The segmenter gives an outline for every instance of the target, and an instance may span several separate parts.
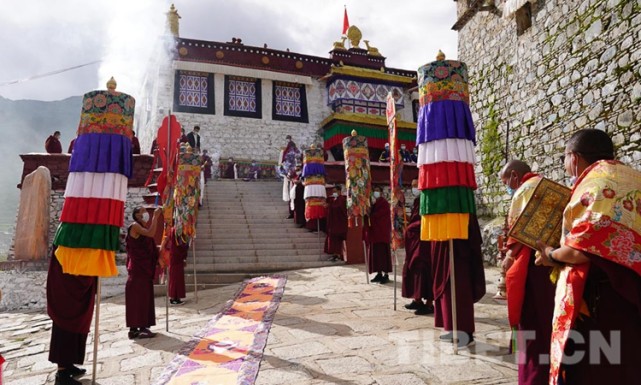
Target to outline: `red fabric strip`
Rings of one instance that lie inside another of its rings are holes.
[[[419,190],[447,187],[457,187],[455,186],[467,187],[475,190],[477,187],[473,165],[469,163],[461,162],[437,162],[439,163],[426,164],[419,166]]]
[[[124,215],[124,202],[117,200],[102,198],[87,198],[67,197],[65,200],[60,221],[68,223],[76,223],[98,225],[110,225],[119,227],[123,227]]]

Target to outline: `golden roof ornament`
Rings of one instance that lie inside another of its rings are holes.
[[[438,53],[436,57],[436,59],[437,61],[441,61],[445,60],[446,57],[444,53],[439,49]]]
[[[117,88],[117,83],[113,76],[106,82],[107,90],[111,92],[115,92],[116,86]]]
[[[351,136],[354,137],[358,135],[356,130],[354,128],[351,132]]]
[[[348,28],[347,33],[347,37],[349,40],[352,48],[360,48],[359,45],[360,41],[362,38],[362,34],[359,28],[353,25]]]
[[[168,30],[173,36],[178,37],[179,35],[179,19],[182,17],[178,13],[173,3],[172,2],[170,9],[166,14],[167,16],[166,21]]]
[[[310,145],[310,149],[313,150],[317,149],[316,148],[316,144],[314,143],[313,143]]]

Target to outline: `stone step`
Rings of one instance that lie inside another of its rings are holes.
[[[340,264],[340,262],[316,261],[309,262],[307,261],[290,261],[286,262],[260,262],[249,265],[236,263],[224,263],[212,265],[209,269],[198,269],[198,278],[200,274],[211,273],[219,273],[223,272],[234,273],[242,272],[246,274],[249,273],[267,273],[291,270],[333,266]],[[186,272],[194,269],[191,267],[185,267]]]
[[[287,243],[309,247],[309,245],[314,245],[318,243],[318,237],[309,233],[307,234],[301,234],[301,236],[292,238],[288,237],[265,237],[261,238],[257,237],[242,237],[232,238],[223,236],[219,237],[214,236],[208,237],[196,238],[195,243],[197,248],[211,248],[217,246],[232,246],[242,244],[248,244],[257,247],[267,247],[271,248],[270,244],[278,244]],[[324,242],[325,236],[320,236],[320,242]]]
[[[203,253],[213,253],[236,250],[253,250],[257,249],[268,250],[302,250],[316,247],[318,243],[315,238],[314,240],[307,239],[302,242],[291,242],[283,243],[282,238],[279,243],[267,243],[241,242],[231,243],[213,242],[209,240],[204,240],[196,243],[196,250]],[[321,240],[321,245],[324,245],[324,237]]]
[[[261,249],[249,250],[235,249],[219,250],[215,251],[210,249],[201,249],[196,246],[196,259],[205,258],[216,260],[218,258],[264,258],[281,258],[285,260],[291,257],[299,256],[318,255],[319,249],[322,250],[322,243],[319,247],[311,247],[283,249],[284,248],[272,249]]]

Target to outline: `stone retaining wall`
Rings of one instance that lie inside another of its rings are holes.
[[[554,180],[563,182],[565,177],[560,155],[569,136],[580,128],[596,128],[606,131],[613,138],[619,159],[637,168],[641,168],[641,3],[637,0],[532,0],[532,26],[518,37],[515,19],[504,19],[492,12],[478,10],[459,30],[458,58],[468,64],[470,82],[471,108],[477,129],[478,181],[477,202],[480,215],[491,216],[504,215],[508,200],[497,174],[504,163],[506,134],[509,125],[509,158],[521,158],[532,165],[533,169]],[[459,19],[477,2],[458,1]],[[501,12],[506,0],[496,0],[495,4]]]

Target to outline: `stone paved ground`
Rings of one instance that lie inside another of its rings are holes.
[[[438,341],[439,331],[434,329],[432,316],[416,316],[401,306],[408,301],[400,298],[397,311],[393,311],[393,285],[366,285],[362,266],[336,266],[289,272],[285,293],[271,330],[256,385],[286,384],[338,384],[349,385],[372,384],[392,385],[435,384],[516,384],[516,369],[513,356],[505,356],[509,338],[505,306],[489,299],[494,292],[498,269],[487,269],[488,294],[476,307],[477,344],[469,350],[461,350],[458,356],[453,355],[451,345]],[[124,295],[102,299],[97,383],[102,385],[151,384],[181,346],[207,323],[236,292],[238,284],[224,287],[200,291],[198,304],[194,302],[190,293],[186,306],[169,308],[170,333],[165,331],[164,298],[156,298],[158,325],[151,329],[160,333],[155,339],[128,341],[124,317]],[[51,323],[44,311],[36,312],[12,312],[0,314],[0,351],[7,359],[4,381],[8,385],[20,385],[53,383],[54,367],[46,360]],[[92,343],[88,346],[86,366],[91,372]],[[83,383],[89,385],[91,376],[87,376]]]

